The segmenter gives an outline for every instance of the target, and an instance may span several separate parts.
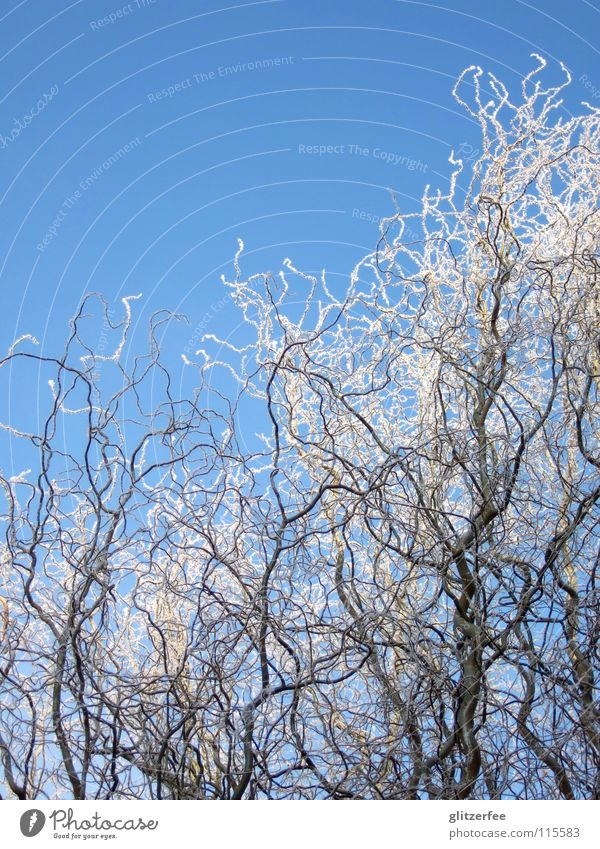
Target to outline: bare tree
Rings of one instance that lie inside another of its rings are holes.
[[[600,798],[600,716],[596,676],[600,622],[598,594],[600,466],[599,110],[572,118],[558,117],[564,83],[543,89],[541,58],[515,104],[500,81],[472,68],[459,77],[454,95],[481,127],[481,154],[465,182],[462,162],[454,158],[449,193],[426,189],[419,214],[397,214],[383,222],[378,248],[355,268],[344,292],[286,262],[281,273],[243,277],[237,252],[234,280],[224,282],[253,339],[246,347],[208,337],[186,368],[199,377],[195,391],[177,398],[157,341],[170,314],[153,317],[148,352],[135,358],[130,349],[131,297],[119,322],[103,307],[111,354],[95,354],[84,329],[99,298],[89,296],[74,317],[64,353],[54,358],[32,353],[30,336],[16,341],[1,364],[24,381],[31,366],[50,381],[47,416],[36,429],[4,424],[6,438],[21,440],[32,469],[3,481],[5,534],[1,552],[2,641],[0,731],[3,794],[19,798],[332,799]]]

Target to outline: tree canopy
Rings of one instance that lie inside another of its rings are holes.
[[[576,799],[600,797],[600,708],[598,703],[600,422],[599,109],[586,104],[581,115],[567,117],[559,99],[569,80],[544,88],[545,64],[539,57],[516,100],[497,78],[471,66],[459,77],[453,94],[481,128],[480,153],[470,164],[452,156],[448,191],[426,187],[420,210],[383,219],[379,243],[352,271],[344,290],[285,261],[282,271],[244,277],[242,243],[225,287],[241,314],[250,342],[237,346],[208,334],[197,353],[183,356],[198,379],[196,390],[179,396],[160,350],[161,329],[174,317],[165,312],[152,317],[148,350],[135,356],[128,345],[135,299],[125,298],[120,319],[98,295],[88,295],[73,318],[62,355],[37,354],[31,336],[15,341],[1,367],[33,388],[38,373],[50,384],[38,403],[47,408],[41,428],[2,424],[5,440],[24,442],[31,469],[2,478],[0,746],[2,796],[22,798],[317,799]],[[105,321],[106,345],[91,344],[86,326],[94,309]]]

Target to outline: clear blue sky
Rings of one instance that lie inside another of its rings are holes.
[[[415,209],[426,182],[446,188],[450,148],[477,143],[476,128],[450,96],[454,78],[466,65],[479,64],[515,88],[532,65],[531,51],[548,58],[547,80],[560,79],[559,59],[571,69],[574,79],[564,109],[578,112],[581,99],[600,104],[600,61],[596,45],[600,15],[593,2],[551,0],[488,2],[457,0],[440,5],[396,0],[266,0],[246,3],[182,0],[70,0],[0,2],[0,6],[0,207],[1,329],[4,351],[22,332],[36,335],[44,353],[56,353],[68,320],[85,291],[97,290],[116,303],[123,295],[144,292],[136,307],[137,331],[145,337],[148,314],[165,307],[188,314],[192,326],[172,328],[166,344],[177,369],[196,323],[236,337],[239,318],[232,310],[215,308],[222,296],[220,273],[230,270],[238,236],[246,241],[244,271],[277,270],[287,255],[303,270],[328,269],[332,279],[345,277],[356,260],[373,248],[377,238],[376,216],[391,213],[390,188],[404,210]],[[3,406],[19,407],[2,382]],[[17,381],[10,392],[25,390]]]

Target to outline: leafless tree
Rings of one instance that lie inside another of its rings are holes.
[[[237,346],[207,334],[200,351],[183,361],[198,386],[180,398],[161,358],[159,336],[174,316],[159,313],[152,319],[148,352],[134,358],[130,338],[133,298],[124,298],[122,319],[102,312],[109,353],[95,353],[85,329],[102,299],[88,296],[73,319],[64,352],[54,358],[34,353],[31,336],[16,340],[1,365],[25,387],[47,378],[46,416],[39,427],[2,426],[32,468],[16,476],[2,476],[4,537],[0,553],[2,795],[21,798],[332,799],[600,798],[600,712],[597,693],[600,452],[599,112],[588,104],[584,115],[566,119],[559,109],[563,84],[544,89],[540,59],[515,104],[496,79],[472,68],[459,77],[454,95],[482,128],[481,154],[468,176],[454,156],[449,193],[425,190],[420,214],[398,214],[384,221],[378,248],[355,268],[344,292],[286,262],[282,272],[243,278],[237,253],[233,280],[224,281],[252,339]]]

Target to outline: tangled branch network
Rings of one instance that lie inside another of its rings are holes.
[[[379,245],[355,267],[343,292],[286,262],[281,273],[242,276],[242,244],[226,287],[242,316],[249,344],[234,345],[209,335],[183,369],[200,381],[194,391],[178,398],[161,352],[160,335],[173,316],[162,312],[152,319],[147,353],[131,355],[132,297],[119,319],[98,296],[88,296],[72,320],[63,355],[36,355],[31,336],[15,341],[1,369],[35,385],[33,370],[49,382],[42,424],[33,429],[4,422],[2,432],[31,468],[2,480],[0,793],[11,798],[210,799],[588,799],[600,797],[600,707],[598,702],[600,422],[599,111],[586,103],[581,116],[565,117],[560,94],[570,80],[545,88],[540,57],[515,103],[500,80],[472,66],[459,77],[454,96],[481,128],[481,154],[468,170],[453,156],[449,193],[425,189],[420,211],[384,220]],[[108,353],[95,354],[86,330],[98,305],[103,306]],[[257,434],[242,433],[240,421],[256,422]]]

